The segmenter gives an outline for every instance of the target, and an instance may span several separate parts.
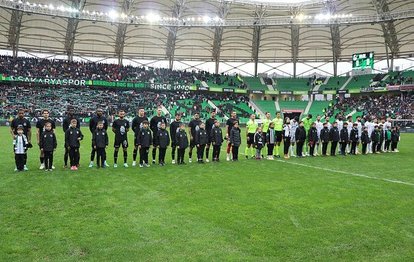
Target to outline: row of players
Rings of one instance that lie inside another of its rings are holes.
[[[379,120],[374,118],[372,122],[368,116],[362,123],[362,117],[358,116],[355,123],[352,120],[352,116],[347,117],[347,121],[344,121],[342,116],[338,115],[336,120],[331,124],[329,116],[324,119],[320,116],[314,121],[310,113],[308,116],[302,119],[304,130],[301,134],[305,139],[303,146],[298,145],[301,153],[297,156],[312,156],[320,154],[326,155],[326,149],[329,142],[333,142],[332,145],[336,150],[338,143],[344,144],[345,148],[344,152],[358,154],[358,144],[366,145],[365,153],[373,153],[390,151],[394,151],[398,152],[397,146],[400,139],[398,126],[392,127],[391,118]],[[300,123],[297,119],[292,119],[286,118],[282,120],[280,113],[277,113],[276,118],[272,120],[270,113],[266,112],[266,117],[262,122],[263,132],[268,132],[270,122],[274,124],[277,136],[274,155],[280,158],[279,147],[283,136],[285,158],[289,158],[289,156],[295,156],[294,151],[294,147],[298,142],[298,137],[296,132]],[[247,128],[248,136],[253,137],[254,130],[257,126],[254,115],[251,115],[250,119],[247,124]],[[355,152],[351,149],[354,141]],[[248,147],[244,155],[248,155]],[[341,152],[340,147],[338,147],[338,152]],[[314,148],[310,145],[313,144]]]
[[[367,124],[362,132],[362,124],[354,123],[349,133],[346,121],[339,127],[336,121],[331,128],[329,121],[322,123],[320,117],[313,123],[311,114],[298,123],[296,119],[287,119],[283,120],[279,112],[272,121],[268,112],[265,117],[260,128],[253,113],[246,126],[247,147],[245,153],[246,158],[250,155],[258,159],[262,157],[261,150],[267,144],[268,149],[267,158],[280,157],[280,143],[284,140],[284,154],[286,158],[293,154],[293,149],[296,144],[298,158],[305,155],[316,155],[320,144],[322,155],[326,155],[327,146],[331,141],[331,155],[335,155],[336,145],[341,142],[341,153],[345,154],[347,145],[351,144],[351,153],[356,155],[356,145],[362,140],[364,154],[371,148],[374,152],[380,149],[383,143],[386,150],[392,142],[392,149],[396,150],[400,132],[395,127],[392,135],[380,131],[380,126],[374,127],[373,131],[369,132]],[[191,162],[193,148],[197,147],[197,161],[203,163],[204,149],[206,153],[206,163],[209,159],[209,150],[213,146],[213,161],[219,161],[220,147],[227,139],[227,160],[238,160],[238,149],[241,143],[241,131],[239,127],[236,112],[232,113],[226,124],[226,135],[224,141],[219,121],[215,119],[215,111],[211,112],[211,117],[203,124],[197,112],[189,124],[190,144],[188,140],[185,126],[181,121],[181,115],[176,113],[174,121],[170,125],[170,133],[166,129],[166,118],[162,116],[162,108],[157,108],[157,114],[149,122],[145,114],[144,109],[140,108],[137,115],[133,120],[131,126],[135,136],[134,142],[133,161],[132,165],[136,167],[136,160],[139,150],[140,158],[140,167],[148,166],[149,147],[153,146],[152,153],[153,164],[155,162],[157,149],[159,149],[158,161],[160,165],[164,165],[166,149],[171,143],[172,150],[171,157],[174,165],[176,150],[178,155],[177,164],[184,164],[184,156],[185,150],[189,145],[189,162]],[[42,110],[43,118],[37,122],[37,140],[40,150],[40,169],[53,170],[53,152],[57,145],[55,133],[55,123],[49,116],[49,110]],[[95,116],[90,120],[89,127],[92,134],[92,142],[91,161],[88,167],[93,167],[96,154],[98,167],[107,167],[105,149],[108,145],[108,136],[106,132],[108,126],[108,122],[102,110],[98,109]],[[24,118],[24,110],[19,110],[18,116],[11,122],[11,133],[14,140],[16,160],[16,170],[25,170],[27,158],[26,151],[31,144],[31,126],[29,121]],[[80,129],[80,124],[70,109],[63,123],[63,129],[65,133],[65,145],[64,166],[66,167],[70,156],[71,170],[76,170],[79,164],[79,141],[83,139],[83,135]],[[130,128],[129,121],[125,119],[125,111],[119,110],[117,119],[112,123],[112,130],[115,134],[114,147],[114,167],[117,167],[119,148],[123,149],[124,164],[127,168],[128,144],[127,134]],[[301,153],[305,145],[305,154]]]

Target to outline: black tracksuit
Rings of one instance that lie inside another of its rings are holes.
[[[147,121],[148,121],[148,118],[146,116],[140,117],[142,116],[137,116],[132,120],[131,127],[132,131],[134,132],[134,144],[133,157],[133,161],[136,161],[138,151],[138,147],[137,138],[139,133],[143,126],[142,127],[142,122]]]
[[[106,158],[106,150],[105,150],[108,145],[109,142],[107,133],[105,129],[101,129],[97,129],[93,132],[92,139],[92,144],[96,151],[97,155],[97,166],[100,167],[104,167],[104,165]]]
[[[348,129],[344,127],[340,132],[340,147],[341,155],[346,155],[346,147],[349,142],[349,140]]]
[[[89,122],[89,129],[92,135],[97,128],[97,126],[98,122],[102,122],[104,130],[107,130],[108,126],[108,121],[105,116],[98,117],[97,115],[93,117],[92,117]],[[92,142],[92,149],[91,153],[90,160],[92,163],[94,160],[96,151]]]
[[[380,140],[380,132],[382,131],[378,130],[374,130],[371,135],[372,143],[372,153],[376,153],[377,151]]]
[[[239,147],[241,144],[241,132],[240,128],[233,127],[230,132],[230,142],[232,146],[232,151],[233,161],[237,161],[238,159],[238,153]]]
[[[80,129],[72,127],[68,128],[65,134],[65,143],[69,149],[70,162],[71,166],[77,166],[79,165],[80,155],[79,151],[80,143],[79,141],[83,139],[83,135]]]
[[[44,158],[44,162],[45,168],[47,171],[47,169],[51,170],[53,165],[53,153],[57,146],[57,141],[56,136],[52,130],[47,132],[47,130],[43,132],[41,137],[40,138],[40,146],[42,150],[43,148]]]
[[[177,148],[176,139],[176,135],[179,130],[179,126],[183,122],[174,120],[170,125],[170,129],[171,145],[171,152],[172,160],[175,160],[176,146]]]
[[[152,132],[153,138],[152,142],[155,144],[156,140],[156,136],[158,131],[161,127],[161,123],[165,123],[167,126],[167,122],[165,117],[163,116],[159,116],[155,115],[157,116],[153,116],[150,121],[150,128]],[[155,161],[156,155],[156,146],[154,146],[152,150],[152,157],[153,161]]]
[[[180,164],[184,164],[184,156],[185,150],[188,146],[189,145],[188,138],[186,131],[180,129],[179,132],[176,133],[175,141],[178,148],[178,154],[177,163]]]
[[[80,128],[80,120],[72,115],[68,115],[63,121],[62,124],[63,132],[65,133],[68,128],[70,127],[70,123],[72,119],[76,119],[77,120],[77,124],[76,127],[79,128]],[[68,159],[69,155],[69,151],[67,147],[67,145],[64,145],[65,150],[64,155],[64,165],[67,166]]]
[[[399,131],[392,131],[391,136],[391,150],[394,151],[397,149],[399,140],[400,139],[400,135]]]
[[[320,135],[320,139],[322,143],[322,155],[325,156],[326,156],[327,152],[327,148],[329,143],[329,131],[328,127],[325,127],[321,130]]]
[[[156,144],[159,148],[159,156],[158,158],[159,164],[164,164],[165,162],[165,156],[167,148],[168,147],[170,143],[170,139],[168,131],[165,129],[160,129],[157,134],[156,137],[157,137]]]
[[[380,134],[380,139],[377,149],[377,151],[381,151],[382,147],[381,149],[383,143],[385,139],[384,129],[383,131],[382,127],[380,130],[379,128]]]
[[[151,130],[148,128],[141,128],[141,129],[139,132],[137,139],[137,145],[140,146],[140,164],[142,165],[143,163],[148,164],[148,159],[149,149],[151,145],[153,142]]]
[[[314,156],[314,151],[315,147],[318,142],[318,136],[316,127],[311,127],[308,134],[308,139],[310,150],[309,154],[311,155],[309,156]]]
[[[367,150],[367,146],[371,141],[369,136],[368,131],[363,131],[361,135],[362,150],[362,154],[366,154]]]
[[[207,131],[204,129],[200,128],[200,129],[196,131],[195,136],[195,143],[197,147],[197,158],[199,162],[202,162],[205,148],[209,141],[209,139]]]
[[[351,131],[350,135],[350,139],[352,144],[351,145],[351,150],[350,154],[354,155],[356,154],[356,150],[359,140],[358,130],[357,128],[353,128]]]
[[[302,154],[303,148],[306,138],[306,131],[304,127],[302,126],[300,126],[296,129],[295,136],[297,148],[297,155],[298,157],[302,157],[303,156]]]
[[[221,146],[224,140],[223,139],[222,131],[220,127],[216,127],[214,126],[210,134],[210,140],[213,146],[213,161],[219,161],[220,151]]]
[[[332,127],[329,133],[329,137],[331,142],[331,150],[330,154],[331,156],[335,156],[336,154],[336,150],[338,143],[340,140],[340,133],[338,127]]]

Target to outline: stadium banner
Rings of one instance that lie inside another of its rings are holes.
[[[348,90],[348,93],[351,94],[357,94],[361,93],[361,90],[359,89],[352,89]]]
[[[264,94],[264,91],[260,90],[251,90],[251,92],[249,93],[254,94]]]
[[[414,85],[403,85],[405,86],[400,86],[400,90],[403,91],[413,91],[414,89]]]
[[[291,91],[280,91],[280,94],[283,95],[291,95],[294,93]]]
[[[308,93],[312,95],[323,94],[323,91],[322,90],[319,90],[315,91],[311,91]]]
[[[279,93],[279,91],[275,90],[266,90],[265,93],[267,95],[278,95]]]
[[[308,95],[308,91],[293,91],[293,95]]]
[[[171,84],[165,84],[151,83],[150,85],[149,83],[149,88],[155,90],[161,90],[176,91],[180,90],[185,91],[195,90],[193,89],[197,87],[193,87],[189,85]]]
[[[236,91],[234,89],[230,88],[223,88],[222,91],[224,92],[233,93]]]
[[[211,92],[223,92],[223,90],[224,89],[215,87],[211,87],[209,88]]]
[[[387,85],[387,89],[390,91],[399,91],[401,86],[399,85]]]
[[[344,94],[348,93],[348,90],[337,90],[337,94]]]
[[[198,91],[209,91],[209,87],[199,86],[197,88]]]
[[[92,81],[90,80],[68,79],[46,78],[29,77],[19,76],[3,76],[2,74],[1,81],[12,82],[17,82],[34,83],[42,85],[51,85],[72,86],[88,86],[92,85]]]
[[[324,94],[328,95],[327,94],[335,95],[336,94],[336,90],[324,90],[323,93]]]
[[[241,94],[247,94],[248,92],[248,90],[244,89],[234,89],[234,93]]]

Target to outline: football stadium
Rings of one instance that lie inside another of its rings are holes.
[[[15,0],[0,0],[0,142],[0,261],[414,261],[414,0]]]

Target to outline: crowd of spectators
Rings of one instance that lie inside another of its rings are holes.
[[[0,74],[7,76],[20,76],[38,78],[50,78],[69,79],[86,80],[121,81],[161,83],[189,85],[195,84],[199,85],[201,81],[212,81],[220,85],[225,83],[229,86],[241,88],[247,88],[246,84],[241,81],[235,81],[237,77],[231,77],[225,74],[211,74],[208,72],[200,70],[172,70],[163,68],[141,67],[136,67],[129,65],[124,66],[122,65],[102,63],[72,61],[53,59],[30,58],[22,57],[0,56]]]
[[[399,95],[392,95],[370,96],[363,96],[346,98],[340,99],[339,97],[333,107],[328,109],[328,113],[331,115],[335,114],[335,116],[338,114],[345,116],[346,112],[350,112],[356,110],[359,115],[380,119],[388,117],[395,119],[414,119],[414,95],[404,94]]]
[[[208,118],[210,111],[214,107],[208,106],[208,100],[220,101],[217,104],[218,110],[218,117],[224,118],[225,116],[229,116],[231,111],[241,103],[247,104],[248,100],[247,96],[232,94],[212,94],[184,91],[173,91],[163,92],[146,90],[130,89],[111,89],[97,88],[43,87],[17,86],[0,86],[0,101],[2,105],[0,108],[0,117],[3,119],[9,119],[15,117],[19,108],[25,108],[26,112],[26,116],[35,121],[40,116],[43,109],[49,109],[52,117],[59,121],[64,118],[66,112],[69,107],[74,109],[77,116],[83,119],[87,119],[93,115],[97,108],[102,108],[107,116],[114,117],[119,109],[124,109],[127,114],[127,118],[133,118],[136,114],[136,110],[140,107],[144,107],[148,117],[152,116],[158,106],[162,105],[167,109],[166,116],[170,119],[174,117],[171,112],[181,112],[184,118],[188,121],[195,112],[200,112],[203,118]],[[244,110],[238,110],[239,117],[247,117],[251,113]]]

